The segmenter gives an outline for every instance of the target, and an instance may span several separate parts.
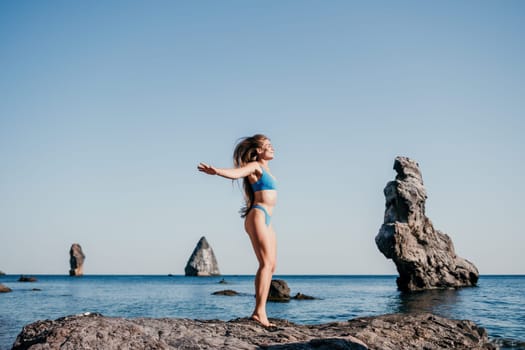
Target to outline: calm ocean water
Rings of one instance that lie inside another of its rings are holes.
[[[9,349],[24,325],[42,319],[55,319],[63,316],[88,312],[97,312],[107,316],[132,317],[167,317],[228,320],[251,315],[253,304],[253,276],[227,276],[203,278],[178,276],[85,276],[78,278],[66,276],[38,275],[35,283],[17,283],[18,275],[0,276],[0,283],[12,288],[13,292],[0,294],[0,350]],[[348,320],[355,317],[378,315],[386,313],[428,311],[450,318],[469,319],[486,328],[491,338],[501,341],[505,338],[506,348],[513,342],[521,343],[513,348],[522,348],[525,341],[525,276],[481,276],[478,287],[457,290],[435,291],[406,295],[396,290],[395,276],[274,276],[287,282],[293,295],[298,292],[320,298],[316,300],[292,301],[288,303],[268,303],[269,317],[286,319],[301,324],[309,324]],[[234,297],[210,295],[216,290],[233,289],[242,294]],[[228,284],[218,284],[223,278]]]

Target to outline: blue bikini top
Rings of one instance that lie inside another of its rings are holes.
[[[264,190],[274,190],[277,188],[276,184],[276,180],[262,167],[261,166],[262,172],[262,174],[258,181],[252,184],[251,185],[254,192],[256,192]]]

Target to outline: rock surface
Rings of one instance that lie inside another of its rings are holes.
[[[396,179],[388,183],[384,190],[386,206],[383,224],[375,239],[378,248],[386,257],[393,260],[396,265],[399,275],[397,282],[398,288],[403,291],[414,291],[444,288],[453,288],[476,285],[479,277],[479,272],[473,263],[456,255],[451,238],[447,235],[434,228],[432,222],[425,216],[425,204],[427,197],[419,167],[415,161],[405,157],[396,157],[394,167],[397,173]]]
[[[185,276],[213,276],[220,275],[220,273],[216,257],[211,247],[207,241],[205,237],[201,237],[189,259],[185,268]]]
[[[285,280],[276,279],[271,281],[271,283],[268,296],[268,301],[280,302],[286,302],[290,301],[290,289],[287,284]]]
[[[41,321],[25,326],[13,345],[12,350],[67,349],[223,349],[388,349],[496,349],[489,341],[485,329],[476,326],[473,322],[452,320],[429,314],[393,314],[318,325],[298,325],[282,320],[272,320],[276,327],[264,328],[255,322],[245,318],[226,322],[215,320],[204,321],[184,319],[151,319],[145,318],[129,319],[105,317],[97,314],[67,317],[53,321],[49,320]]]
[[[12,291],[9,287],[5,286],[2,284],[0,284],[0,293],[3,293],[12,292]]]
[[[70,257],[70,268],[69,275],[72,276],[82,276],[83,274],[83,268],[85,257],[85,256],[80,245],[76,243],[75,243],[71,245],[70,252],[69,251]]]

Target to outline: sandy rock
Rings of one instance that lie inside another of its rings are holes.
[[[470,262],[456,255],[451,238],[447,235],[434,228],[432,223],[425,213],[425,204],[427,197],[418,163],[406,157],[396,157],[394,165],[397,175],[395,180],[388,183],[384,190],[386,206],[383,224],[375,239],[378,248],[386,257],[393,260],[396,265],[399,275],[397,282],[398,288],[403,291],[414,291],[445,288],[453,288],[476,285],[479,275],[477,268]]]
[[[470,321],[451,320],[430,314],[396,314],[350,320],[350,321],[316,325],[298,325],[282,320],[271,320],[277,326],[266,328],[246,318],[238,319],[226,322],[215,320],[204,321],[184,319],[157,319],[145,318],[129,319],[105,317],[97,314],[67,317],[52,321],[48,320],[36,322],[24,327],[14,343],[13,350],[66,349],[82,350],[87,349],[275,349],[380,349],[388,350],[410,349],[496,349],[488,340],[487,332]]]

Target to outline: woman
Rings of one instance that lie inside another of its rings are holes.
[[[216,175],[233,180],[243,178],[243,190],[246,203],[240,212],[241,217],[245,218],[244,227],[249,236],[259,265],[255,278],[256,305],[251,318],[264,326],[272,326],[268,319],[266,312],[266,303],[270,286],[276,263],[276,236],[271,223],[271,219],[277,198],[276,181],[272,175],[267,163],[274,158],[274,150],[270,141],[266,136],[258,134],[253,136],[241,139],[236,146],[233,154],[234,168],[217,168],[204,163],[198,164],[198,170],[210,175]]]

